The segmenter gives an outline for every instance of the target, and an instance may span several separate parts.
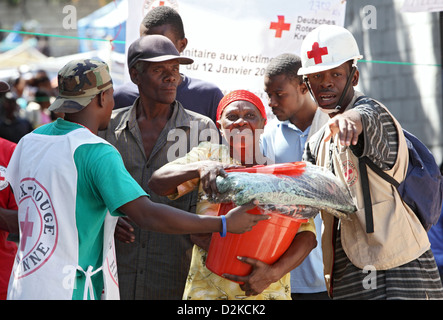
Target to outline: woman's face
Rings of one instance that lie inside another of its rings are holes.
[[[231,147],[244,149],[245,148],[253,147],[255,150],[255,145],[263,130],[265,124],[265,120],[256,106],[250,102],[241,100],[239,101],[235,101],[231,103],[224,109],[218,122],[221,128],[221,133]]]

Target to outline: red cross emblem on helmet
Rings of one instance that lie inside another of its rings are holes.
[[[318,42],[314,42],[312,46],[312,50],[307,52],[307,56],[310,60],[311,59],[313,58],[316,65],[317,64],[322,63],[322,56],[328,54],[328,50],[327,47],[320,47]]]

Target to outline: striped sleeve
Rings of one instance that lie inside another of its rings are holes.
[[[359,140],[358,151],[354,150],[355,153],[359,156],[366,156],[370,159],[377,165],[384,170],[391,169],[396,160],[398,152],[398,133],[392,117],[385,109],[373,100],[368,100],[367,102],[357,106],[353,109],[360,113],[362,119],[363,133]]]

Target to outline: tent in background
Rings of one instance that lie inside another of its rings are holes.
[[[0,69],[19,67],[24,64],[31,64],[39,62],[47,59],[47,56],[43,54],[35,47],[36,41],[35,39],[31,39],[22,43],[16,47],[5,52],[0,55]]]
[[[81,38],[95,39],[118,40],[112,43],[113,51],[124,54],[125,50],[126,26],[126,20],[128,16],[128,0],[116,0],[101,8],[95,11],[89,15],[79,20],[77,24],[78,32],[78,36]],[[107,41],[80,40],[80,46],[79,51],[84,52],[102,49],[107,46]]]
[[[0,79],[8,80],[17,76],[22,72],[21,70],[24,65],[26,72],[34,72],[40,69],[47,71],[51,78],[55,76],[59,70],[69,61],[74,59],[91,58],[97,58],[107,63],[110,67],[111,75],[115,85],[122,84],[125,65],[125,53],[126,21],[128,13],[128,0],[116,0],[90,14],[84,18],[80,19],[77,24],[79,38],[97,39],[96,41],[83,39],[79,41],[80,44],[79,53],[60,57],[47,57],[38,51],[35,41],[29,40],[12,49],[6,51],[0,54]],[[117,40],[116,42],[104,41],[102,40]]]
[[[55,77],[60,69],[67,63],[72,60],[94,58],[107,62],[110,67],[111,76],[115,85],[123,84],[123,73],[125,63],[123,54],[113,52],[108,48],[103,48],[100,50],[95,50],[69,55],[58,57],[47,57],[42,54],[31,45],[24,44],[14,49],[10,50],[0,55],[0,79],[7,81],[16,77],[25,70],[31,73],[41,70],[45,70],[49,75],[51,79]],[[109,46],[109,43],[105,43]]]

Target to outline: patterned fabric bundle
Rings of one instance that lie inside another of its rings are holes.
[[[319,210],[323,210],[337,217],[346,219],[351,214],[355,212],[356,208],[346,186],[331,173],[317,166],[307,163],[303,173],[299,175],[293,176],[258,173],[240,172],[229,172],[227,178],[217,177],[217,187],[220,193],[217,197],[208,200],[215,202],[233,202],[237,205],[243,205],[255,199],[259,201],[259,207],[266,211],[277,211],[282,214],[289,215],[295,218],[308,218],[315,217],[319,212]]]

